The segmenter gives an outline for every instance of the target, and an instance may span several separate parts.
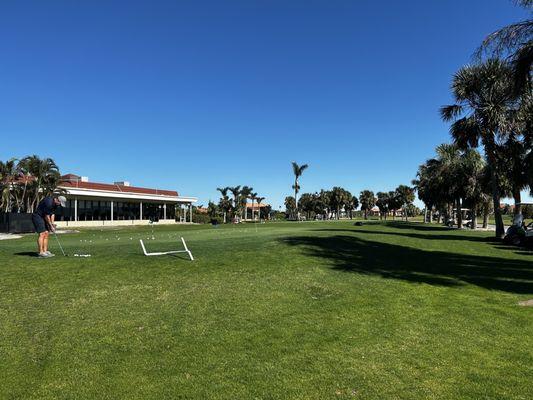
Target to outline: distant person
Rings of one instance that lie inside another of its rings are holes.
[[[32,221],[36,231],[38,234],[38,256],[42,258],[46,258],[55,256],[48,249],[49,232],[55,232],[55,226],[54,224],[56,208],[60,206],[65,208],[66,204],[66,198],[63,196],[47,196],[39,203],[35,211],[32,215]]]

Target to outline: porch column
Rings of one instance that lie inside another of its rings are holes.
[[[114,201],[111,201],[111,221],[115,220],[114,219]]]
[[[76,196],[74,199],[74,221],[78,221],[78,200]]]
[[[192,203],[190,203],[190,221],[192,224],[193,220],[193,212]]]
[[[143,204],[144,203],[140,202],[140,220],[144,219],[143,218]]]
[[[166,209],[167,211],[166,206],[166,202],[163,206],[163,214],[164,218],[162,219],[166,220],[167,218],[167,214]]]

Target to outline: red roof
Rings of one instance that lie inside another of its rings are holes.
[[[77,178],[77,176],[72,174],[68,174],[61,177],[63,178],[60,184],[62,187],[69,188],[69,187],[74,188],[99,190],[128,193],[145,194],[154,195],[175,196],[179,196],[177,191],[154,189],[120,185],[118,184],[110,184],[87,182],[82,182],[81,180],[72,178]]]
[[[254,202],[253,208],[256,209],[260,207],[261,208],[267,207],[269,205],[265,203],[258,204],[257,201],[255,204]],[[252,207],[252,203],[247,203],[246,206],[247,208],[251,209]]]

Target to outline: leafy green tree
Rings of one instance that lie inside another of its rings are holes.
[[[415,198],[415,189],[406,185],[399,185],[395,190],[397,198],[398,198],[398,202],[402,204],[403,211],[406,221],[408,221],[408,215],[407,211],[408,207],[412,204]]]
[[[470,206],[472,219],[471,226],[472,230],[477,228],[477,218],[478,210],[489,197],[489,191],[488,182],[486,178],[487,175],[486,164],[483,158],[477,150],[473,149],[469,149],[462,154],[462,158],[460,179],[463,185],[463,189],[462,193],[466,204]]]
[[[433,208],[439,209],[438,203],[441,203],[440,190],[436,181],[438,177],[438,169],[439,165],[438,161],[434,159],[430,159],[423,164],[419,166],[416,178],[412,182],[420,200],[426,205],[426,212],[424,216],[424,223],[428,222],[432,223]],[[429,214],[429,222],[428,219],[428,212]]]
[[[316,200],[314,194],[307,193],[303,193],[300,197],[299,202],[299,207],[302,212],[305,213],[307,219],[311,219],[312,215],[315,211],[315,204]]]
[[[323,215],[324,219],[329,219],[330,215],[330,208],[331,200],[330,202],[331,192],[322,189],[320,192],[315,194],[315,201],[316,213]]]
[[[350,194],[349,198],[346,203],[345,205],[345,209],[348,213],[350,219],[353,219],[353,214],[359,205],[359,201],[357,197]]]
[[[515,204],[514,213],[516,215],[521,213],[521,192],[528,187],[527,166],[527,156],[530,151],[526,146],[525,142],[513,135],[504,143],[498,147],[497,155],[498,165],[498,170],[501,175],[500,179],[505,179],[505,184],[499,186],[504,186],[503,191],[512,196]]]
[[[211,201],[210,200],[208,204],[207,211],[208,215],[213,219],[217,217],[219,213],[219,209],[217,205],[213,202]]]
[[[393,212],[392,213],[393,220],[395,219],[397,210],[401,209],[402,205],[401,199],[397,195],[396,191],[389,191],[388,193],[389,203],[388,201],[389,206],[389,210]]]
[[[458,228],[462,228],[462,200],[464,197],[464,181],[462,171],[462,154],[460,149],[456,144],[440,144],[436,149],[437,157],[439,164],[438,172],[440,185],[439,189],[442,197],[449,206],[447,214],[448,219],[453,217],[453,206],[455,204]]]
[[[387,217],[389,210],[389,206],[390,196],[388,192],[378,192],[377,194],[376,205],[380,210],[380,219],[387,219]]]
[[[286,210],[286,214],[287,214],[289,218],[293,218],[296,212],[296,202],[293,196],[287,196],[284,202]]]
[[[360,192],[359,200],[361,205],[361,209],[364,213],[364,219],[366,220],[368,217],[368,212],[375,206],[375,202],[376,200],[373,192],[369,190],[364,190]]]
[[[350,202],[352,197],[351,193],[344,189],[340,187],[333,187],[330,193],[329,200],[330,204],[330,208],[335,211],[336,220],[340,218],[341,209],[346,207]]]
[[[491,59],[479,65],[467,66],[460,69],[453,78],[452,93],[456,103],[441,108],[441,115],[444,121],[453,121],[450,130],[452,136],[456,144],[465,149],[469,147],[476,148],[481,140],[491,173],[491,185],[496,225],[496,237],[502,238],[505,232],[502,217],[499,209],[500,195],[500,190],[498,186],[497,142],[509,136],[508,128],[510,111],[517,108],[517,99],[514,91],[512,70],[508,63],[495,59]]]

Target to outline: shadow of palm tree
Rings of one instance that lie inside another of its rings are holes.
[[[533,262],[521,260],[511,260],[504,258],[467,255],[436,251],[428,251],[391,244],[366,240],[353,236],[337,235],[328,237],[302,236],[279,239],[285,244],[301,247],[304,253],[311,256],[328,260],[334,269],[349,272],[377,275],[388,278],[435,285],[450,286],[456,286],[471,284],[484,288],[522,294],[533,294]]]
[[[489,238],[469,235],[450,234],[450,232],[441,235],[437,234],[428,234],[405,232],[383,231],[368,230],[357,228],[352,229],[317,229],[317,231],[321,231],[340,232],[340,231],[361,233],[375,235],[382,235],[401,236],[425,240],[458,240],[463,241],[486,242],[491,240]]]
[[[443,225],[426,224],[414,222],[396,221],[386,221],[384,225],[387,226],[396,228],[401,229],[405,229],[421,231],[427,232],[432,231],[439,231],[448,232],[456,230],[455,228],[451,228]]]

